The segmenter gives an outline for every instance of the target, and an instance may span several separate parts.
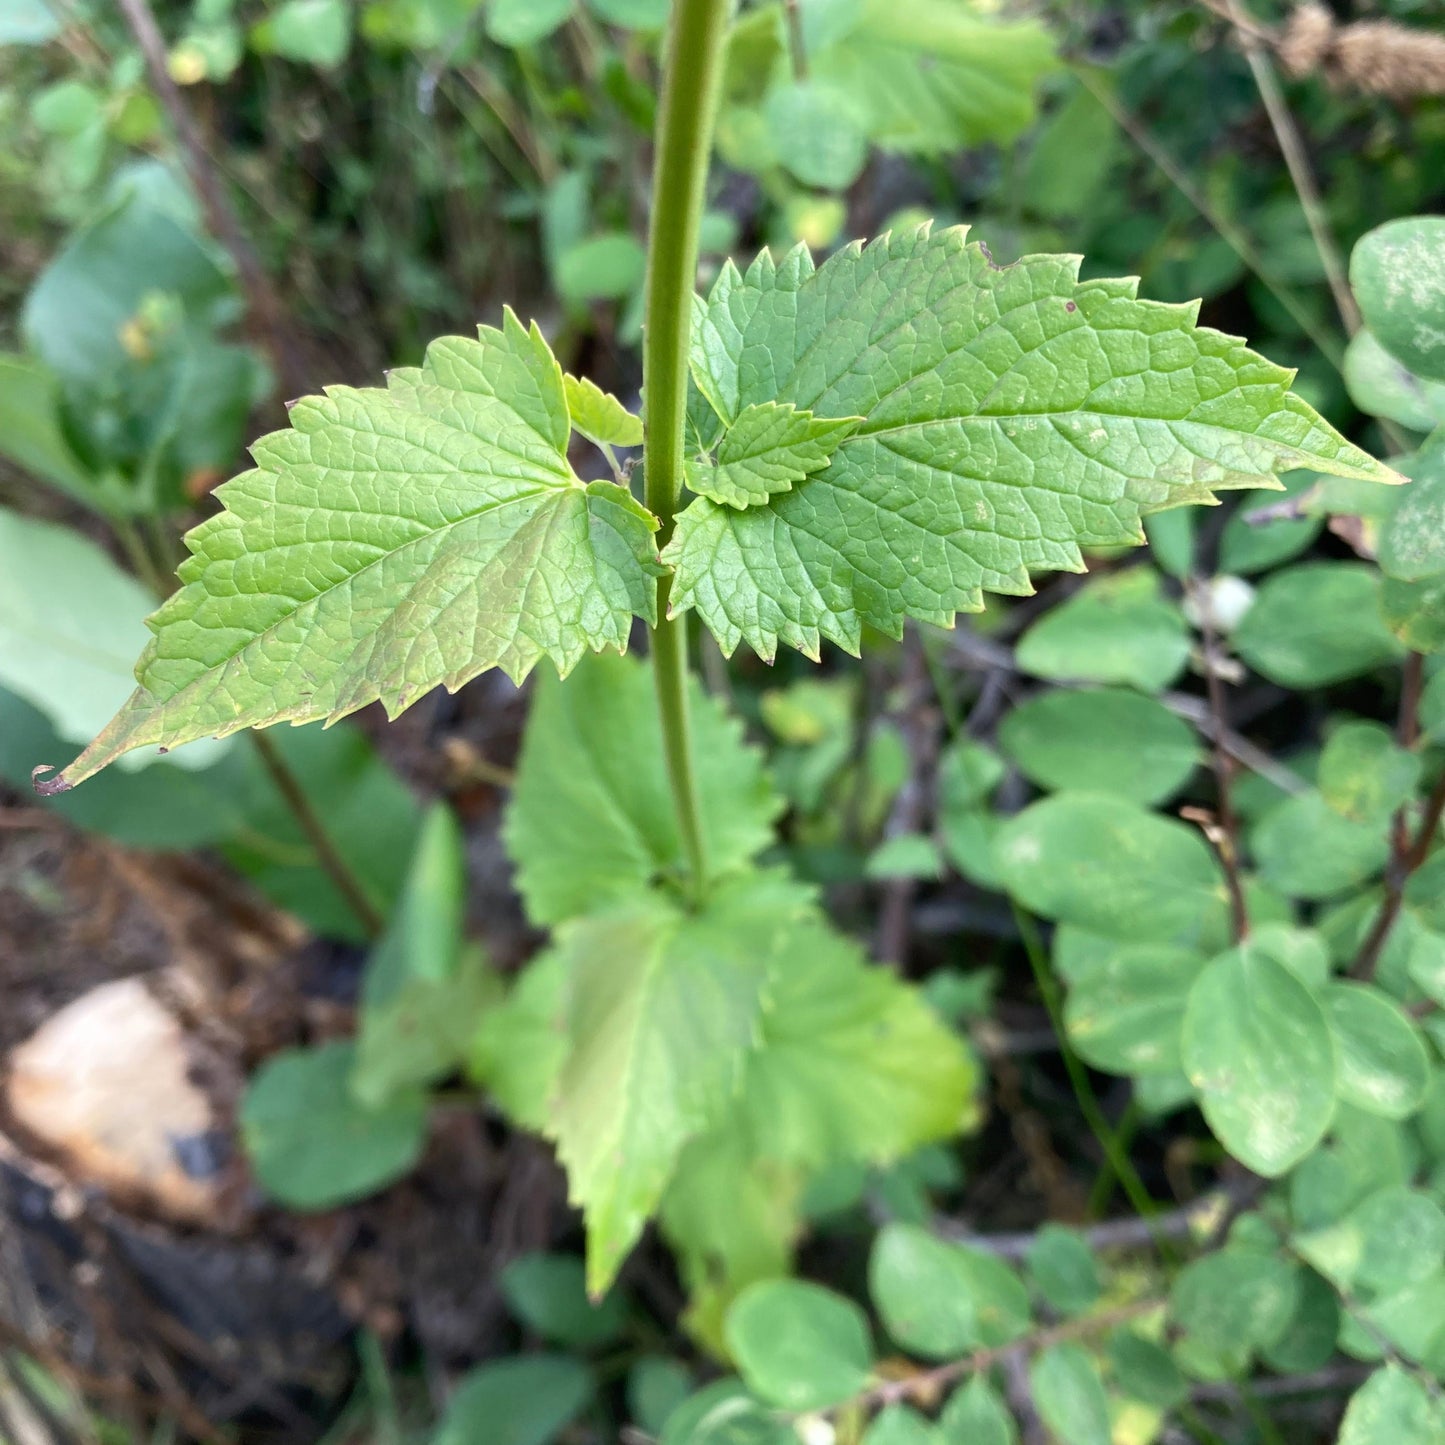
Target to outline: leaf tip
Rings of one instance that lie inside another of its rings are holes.
[[[63,772],[52,778],[42,776],[56,771],[55,765],[41,764],[32,769],[31,778],[34,791],[39,797],[51,797],[70,791],[74,785],[65,779]]]

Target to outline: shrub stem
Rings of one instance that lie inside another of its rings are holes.
[[[645,501],[660,522],[659,546],[665,546],[672,534],[683,482],[684,435],[692,309],[700,225],[731,0],[675,0],[668,36],[654,166],[643,360],[646,433],[644,451]],[[707,863],[696,790],[688,700],[686,621],[669,616],[670,577],[658,583],[658,618],[652,637],[653,665],[666,764],[694,897],[706,889]]]

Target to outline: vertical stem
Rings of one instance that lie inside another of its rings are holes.
[[[1298,197],[1345,330],[1351,337],[1361,328],[1361,316],[1349,285],[1347,269],[1331,230],[1325,207],[1303,142],[1273,68],[1258,35],[1236,0],[1226,0],[1227,7]]]
[[[674,0],[668,38],[654,168],[652,215],[647,274],[644,349],[645,444],[644,465],[646,505],[660,520],[659,546],[670,540],[682,486],[689,350],[700,224],[731,0]],[[658,581],[658,621],[652,634],[652,654],[666,765],[694,894],[705,889],[707,864],[697,799],[688,711],[687,640],[684,620],[669,616],[670,577]]]
[[[262,731],[252,730],[249,736],[264,768],[317,855],[318,863],[341,893],[370,938],[378,938],[385,928],[384,916],[338,849],[295,774],[270,738]]]
[[[1058,1041],[1060,1053],[1079,1107],[1107,1162],[1136,1212],[1151,1228],[1151,1236],[1164,1259],[1174,1261],[1175,1253],[1171,1244],[1155,1224],[1159,1210],[1102,1109],[1090,1083],[1086,1068],[1073,1049],[1066,1032],[1059,989],[1041,939],[1031,916],[1015,904],[1013,911],[1037,987]]]

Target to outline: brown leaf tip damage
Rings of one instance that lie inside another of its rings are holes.
[[[35,793],[42,797],[50,797],[72,790],[73,785],[61,776],[46,779],[42,775],[56,771],[54,765],[42,764],[32,769],[32,783]]]

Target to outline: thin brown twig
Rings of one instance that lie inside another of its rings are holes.
[[[1352,970],[1354,976],[1367,980],[1372,977],[1385,944],[1402,908],[1406,886],[1410,878],[1426,860],[1445,814],[1445,774],[1441,775],[1427,800],[1418,833],[1402,857],[1392,863],[1387,873],[1385,898]]]
[[[1211,1191],[1188,1204],[1147,1219],[1135,1216],[1106,1220],[1077,1230],[1092,1250],[1155,1248],[1159,1239],[1182,1240],[1207,1237],[1215,1232],[1219,1220],[1236,1203],[1240,1190],[1225,1187]],[[960,1222],[941,1216],[933,1219],[930,1229],[942,1238],[1009,1260],[1023,1260],[1038,1240],[1037,1230],[982,1235],[969,1229]]]
[[[783,0],[787,29],[788,49],[794,80],[801,83],[808,78],[808,69],[805,38],[803,29],[800,0]]]
[[[871,1409],[910,1399],[935,1400],[943,1389],[962,1380],[991,1369],[1012,1357],[1040,1351],[1111,1329],[1168,1306],[1164,1298],[1147,1298],[1049,1327],[1006,1344],[977,1351],[965,1357],[897,1379],[882,1381],[833,1409],[858,1408]]]
[[[1321,194],[1307,152],[1258,29],[1236,0],[1224,0],[1225,9],[1239,36],[1240,43],[1293,184],[1347,335],[1353,336],[1362,326],[1362,317],[1349,285],[1347,268],[1333,234]]]
[[[1211,752],[1216,784],[1216,822],[1203,829],[1221,860],[1229,897],[1232,935],[1236,943],[1244,942],[1250,932],[1247,905],[1240,872],[1238,823],[1232,800],[1234,763],[1222,741],[1229,732],[1227,700],[1218,662],[1219,638],[1214,624],[1212,599],[1209,580],[1195,578],[1192,589],[1198,610],[1202,643],[1202,663],[1210,712],[1214,723]]]
[[[1353,975],[1366,979],[1372,977],[1385,943],[1403,904],[1404,890],[1413,869],[1409,863],[1414,847],[1410,839],[1407,806],[1403,803],[1392,815],[1390,840],[1391,854],[1387,868],[1385,897],[1352,967]],[[1396,740],[1402,748],[1413,748],[1419,734],[1419,710],[1424,684],[1424,655],[1413,651],[1407,655],[1402,670],[1401,693],[1396,725]],[[1419,840],[1427,853],[1435,829],[1439,823],[1439,812],[1436,808],[1434,825],[1428,824],[1433,798],[1427,809]]]
[[[1122,129],[1217,233],[1287,312],[1302,332],[1338,372],[1343,366],[1343,351],[1335,338],[1322,330],[1294,293],[1273,275],[1245,233],[1215,209],[1204,194],[1172,156],[1136,117],[1090,75],[1086,67],[1079,67],[1076,72],[1080,80]]]
[[[347,861],[341,854],[294,773],[270,738],[263,731],[253,730],[249,735],[263,766],[317,855],[317,861],[345,899],[368,934],[375,939],[385,929],[385,918]]]
[[[165,43],[148,0],[119,0],[119,5],[144,59],[150,85],[160,100],[179,143],[184,167],[204,210],[209,228],[233,260],[259,342],[271,357],[288,398],[300,397],[307,388],[306,370],[289,332],[281,302],[243,231],[215,165],[187,105],[169,71]]]
[[[1218,736],[1230,757],[1287,794],[1294,795],[1308,791],[1309,785],[1305,779],[1242,735],[1227,728],[1220,730],[1206,701],[1190,694],[1169,691],[1157,699],[1170,711],[1194,725],[1211,742]],[[965,629],[959,629],[954,635],[949,661],[956,665],[985,668],[1010,674],[1021,672],[1014,653],[1010,648]],[[1063,681],[1057,685],[1085,687],[1089,684]]]

